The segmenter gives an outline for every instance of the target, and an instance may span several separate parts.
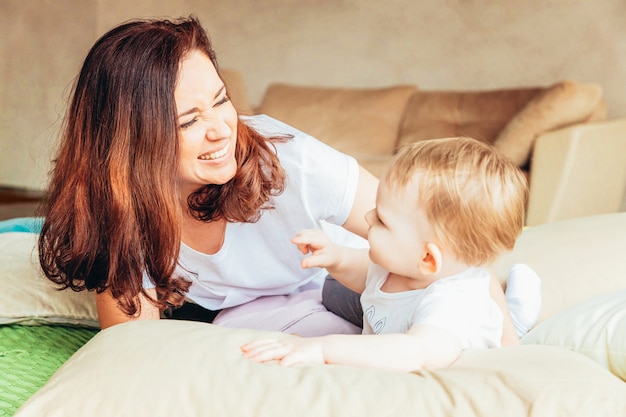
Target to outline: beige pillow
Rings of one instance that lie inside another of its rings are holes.
[[[78,293],[71,290],[59,291],[55,285],[44,276],[38,263],[37,246],[38,235],[33,233],[13,232],[9,233],[0,233],[0,324],[25,324],[29,325],[46,324],[60,324],[99,328],[95,303],[94,294],[86,291]]]
[[[536,87],[531,88],[502,89],[478,91],[418,91],[411,98],[406,108],[398,145],[402,145],[428,139],[464,136],[491,144],[505,125],[515,115],[534,97],[544,89]]]
[[[202,323],[163,320],[131,322],[112,327],[97,334],[51,377],[47,384],[19,409],[15,417],[44,416],[206,416],[297,417],[344,416],[430,416],[480,417],[493,416],[520,417],[536,416],[615,417],[626,411],[626,384],[585,356],[559,348],[547,346],[520,346],[513,348],[465,351],[457,362],[447,369],[403,373],[339,366],[316,365],[287,368],[274,363],[259,364],[242,357],[239,347],[244,343],[257,338],[276,337],[293,337],[285,334],[223,328]]]
[[[601,102],[602,98],[602,88],[599,84],[587,83],[576,83],[568,81],[564,81],[556,84],[534,98],[515,116],[507,123],[494,142],[495,147],[519,166],[525,165],[530,155],[536,136],[543,132],[580,122],[585,122],[591,119],[597,120],[601,118],[597,107],[604,108]]]
[[[525,229],[516,243],[514,250],[501,258],[495,265],[495,273],[503,282],[512,264],[525,263],[533,267],[542,279],[542,307],[539,319],[540,322],[593,297],[626,289],[626,263],[624,259],[626,252],[626,213],[622,212],[578,218],[535,226]]]
[[[257,111],[268,115],[295,127],[340,150],[357,158],[361,155],[390,155],[396,143],[402,118],[406,104],[415,90],[414,86],[399,86],[384,88],[361,89],[353,88],[331,88],[296,86],[284,84],[272,84],[268,88]]]
[[[602,365],[626,382],[626,289],[610,294],[597,297],[573,307],[543,322],[525,336],[522,342],[526,344],[538,344],[559,346],[576,351],[589,357]]]

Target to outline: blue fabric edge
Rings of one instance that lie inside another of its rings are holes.
[[[44,217],[21,217],[0,221],[0,233],[19,232],[40,234],[43,224]]]

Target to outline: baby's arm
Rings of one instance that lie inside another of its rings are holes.
[[[345,286],[358,293],[362,293],[365,287],[365,283],[369,262],[368,249],[356,249],[334,244],[325,233],[317,229],[305,229],[297,234],[292,241],[303,254],[311,253],[311,256],[304,258],[301,263],[302,268],[308,268],[315,267],[326,268],[332,277],[338,280]]]
[[[304,363],[321,363],[338,364],[408,372],[417,369],[446,367],[456,360],[462,351],[462,347],[458,338],[446,330],[433,326],[417,325],[404,334],[362,335],[333,335],[311,338],[296,337],[279,340],[261,340],[252,342],[242,346],[243,355],[257,362],[279,360],[281,365],[289,366]]]

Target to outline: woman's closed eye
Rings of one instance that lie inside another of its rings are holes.
[[[229,96],[226,93],[219,101],[215,103],[214,107],[216,107],[224,104],[230,101],[231,100]]]
[[[193,126],[198,120],[201,115],[200,113],[200,116],[196,116],[192,119],[186,122],[180,124],[180,128],[181,130],[185,130]],[[222,105],[231,101],[230,97],[226,94],[224,94],[213,106],[214,108]],[[196,110],[200,111],[196,107],[195,111]]]
[[[198,118],[199,117],[194,117],[193,119],[187,122],[182,123],[180,126],[181,130],[185,130],[189,128],[195,124],[197,122]]]

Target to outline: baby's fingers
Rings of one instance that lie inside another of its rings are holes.
[[[321,230],[315,229],[305,229],[297,233],[297,235],[292,238],[292,243],[299,245],[306,245],[315,248],[322,246],[326,246],[329,242],[328,238]]]
[[[297,243],[296,242],[296,246],[299,251],[303,254],[305,255],[308,254],[311,250],[311,249],[309,244]]]
[[[285,366],[291,367],[296,365],[314,362],[309,358],[302,352],[294,351],[284,356],[280,361],[280,365]]]
[[[241,346],[242,353],[246,357],[257,362],[265,362],[282,359],[289,351],[285,345],[276,340],[270,339],[264,339],[251,342]]]
[[[241,346],[240,348],[244,354],[253,354],[265,350],[278,343],[278,341],[274,339],[260,339],[262,340],[257,340],[249,342]]]

